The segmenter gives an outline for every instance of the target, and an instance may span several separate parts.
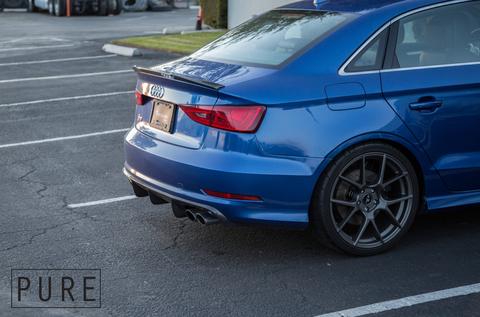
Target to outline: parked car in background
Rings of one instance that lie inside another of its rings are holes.
[[[453,1],[427,0],[407,1],[389,0],[367,1],[343,0],[309,1],[298,2],[267,13],[242,25],[190,56],[148,69],[137,67],[136,108],[134,127],[125,135],[125,172],[137,196],[149,196],[154,204],[170,202],[176,217],[188,217],[205,225],[225,221],[241,223],[279,225],[294,228],[310,228],[322,242],[354,255],[373,255],[390,249],[406,234],[420,211],[434,212],[446,208],[480,204],[480,1],[457,0]]]
[[[71,14],[74,15],[90,14],[103,15],[116,15],[121,13],[123,8],[122,5],[122,0],[71,0]],[[29,12],[35,12],[41,10],[45,10],[49,12],[49,14],[57,16],[65,16],[67,9],[67,0],[27,0],[29,4],[27,8]]]

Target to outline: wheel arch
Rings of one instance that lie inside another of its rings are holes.
[[[419,188],[422,200],[425,201],[425,196],[428,191],[426,180],[428,176],[432,173],[431,164],[425,152],[421,149],[419,145],[414,144],[400,136],[388,133],[373,133],[359,136],[346,141],[338,146],[327,155],[324,161],[319,167],[315,175],[316,179],[315,185],[312,192],[309,208],[309,217],[311,220],[311,214],[315,201],[315,193],[322,180],[322,178],[338,157],[348,150],[361,145],[372,143],[381,143],[389,145],[401,152],[411,163],[417,173],[419,184]]]

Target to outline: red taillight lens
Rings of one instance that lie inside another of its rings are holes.
[[[255,201],[259,201],[263,200],[261,198],[257,196],[247,195],[236,194],[219,192],[211,190],[204,190],[204,191],[207,195],[216,197],[221,198],[235,200],[242,200]]]
[[[181,109],[194,121],[205,125],[210,126],[212,119],[214,115],[213,110],[213,106],[180,106]]]
[[[263,118],[266,108],[263,106],[258,105],[248,106],[194,106],[182,105],[181,108],[191,119],[199,123],[212,127],[224,130],[247,133],[251,133],[256,132]]]
[[[140,91],[135,91],[136,103],[138,105],[144,105],[146,102],[146,96],[139,92]]]

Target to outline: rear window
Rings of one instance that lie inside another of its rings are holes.
[[[239,26],[197,52],[193,54],[193,58],[221,61],[236,64],[253,64],[271,66],[277,66],[286,61],[347,20],[349,15],[340,13],[320,11],[310,11],[279,10],[272,11]]]

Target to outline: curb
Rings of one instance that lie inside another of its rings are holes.
[[[102,50],[108,53],[112,53],[118,55],[130,57],[137,56],[141,56],[142,54],[140,50],[138,48],[134,48],[117,45],[111,44],[105,44],[102,48]]]
[[[164,28],[161,33],[161,34],[165,35],[174,34],[179,34],[186,31],[192,31],[195,29],[192,27],[170,27],[168,28]]]

